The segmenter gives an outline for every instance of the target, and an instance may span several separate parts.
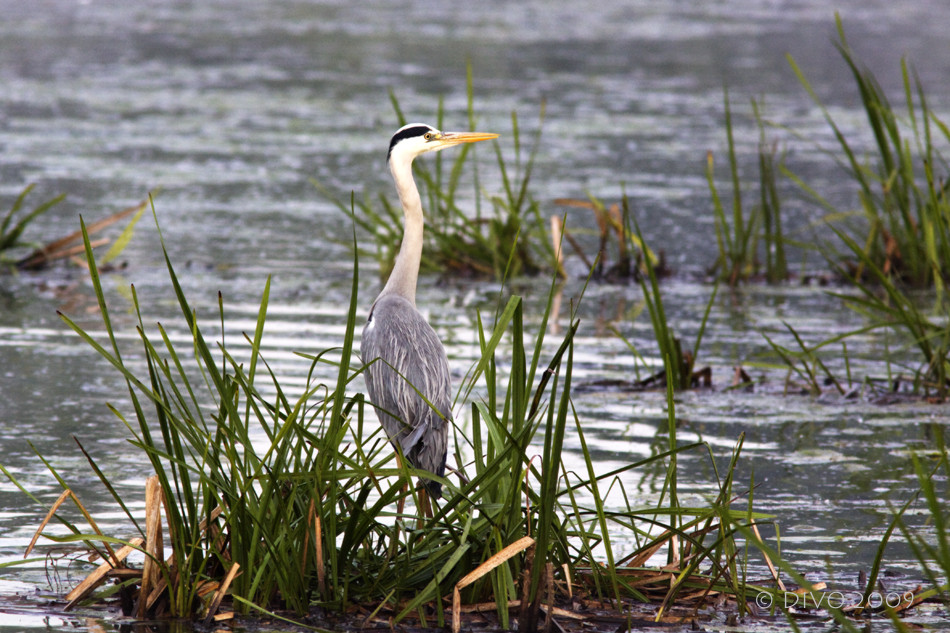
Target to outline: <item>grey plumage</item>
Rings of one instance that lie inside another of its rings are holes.
[[[451,388],[448,364],[444,348],[436,333],[414,306],[401,296],[389,295],[380,298],[374,306],[362,335],[361,352],[363,359],[377,359],[365,374],[369,398],[376,406],[380,422],[392,442],[399,445],[401,451],[411,465],[439,476],[444,474],[446,460],[448,423],[451,419]],[[441,495],[441,484],[423,479],[419,481],[435,499]]]
[[[388,162],[404,212],[404,231],[402,243],[389,279],[372,307],[361,341],[361,357],[367,367],[364,374],[369,398],[375,407],[383,429],[413,467],[443,476],[446,462],[448,425],[451,421],[451,386],[447,357],[438,336],[417,309],[415,303],[416,286],[422,251],[424,221],[421,200],[412,176],[412,162],[419,155],[460,144],[496,138],[496,134],[442,132],[425,124],[414,123],[404,126],[393,135],[389,148]],[[441,483],[421,478],[420,483],[431,497],[441,497]]]

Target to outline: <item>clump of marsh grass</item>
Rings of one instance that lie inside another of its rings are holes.
[[[820,395],[826,386],[833,386],[840,396],[849,393],[851,386],[850,364],[848,364],[848,375],[847,382],[843,384],[826,365],[820,352],[826,347],[841,342],[844,360],[848,361],[847,345],[841,340],[850,334],[833,337],[816,344],[810,345],[804,341],[799,332],[787,322],[783,322],[786,328],[793,338],[796,347],[792,348],[782,345],[764,332],[762,334],[774,352],[778,355],[788,368],[790,377],[793,373],[799,377],[802,385],[801,390],[811,395]],[[785,388],[787,393],[791,384],[790,379],[786,379]]]
[[[924,602],[941,601],[946,605],[950,600],[950,519],[945,501],[950,467],[943,428],[932,428],[933,444],[927,451],[911,453],[910,459],[919,489],[898,507],[889,506],[892,517],[880,540],[869,572],[858,588],[862,597],[850,604],[840,599],[841,592],[825,592],[824,583],[810,582],[798,574],[782,560],[776,564],[803,588],[793,593],[784,590],[769,592],[771,597],[763,601],[784,612],[790,623],[797,628],[796,622],[804,614],[821,612],[831,617],[839,630],[857,633],[865,631],[874,620],[888,619],[896,631],[908,630],[908,625],[900,619],[903,614]],[[910,589],[887,587],[881,580],[887,548],[896,533],[900,533],[919,563],[927,584]],[[910,526],[907,516],[926,517],[924,525]],[[758,539],[757,535],[745,532],[752,542]],[[767,552],[771,551],[768,545],[760,542],[760,546]]]
[[[785,323],[785,327],[795,340],[790,348],[763,331],[763,336],[788,369],[800,379],[803,391],[812,395],[818,395],[831,386],[841,396],[854,396],[856,378],[852,373],[847,344],[848,338],[874,331],[892,331],[903,334],[905,343],[893,350],[889,345],[885,360],[887,378],[864,377],[863,384],[879,391],[877,384],[883,382],[885,392],[908,392],[942,403],[950,392],[950,322],[934,308],[922,308],[920,298],[906,292],[897,286],[893,279],[883,272],[864,250],[846,234],[838,232],[840,239],[849,247],[868,275],[867,280],[853,280],[858,293],[830,292],[865,317],[867,321],[863,326],[811,344],[806,343],[792,325]],[[839,345],[841,350],[839,356],[845,363],[846,377],[835,376],[824,361]],[[895,351],[906,352],[908,348],[916,351],[917,363],[898,363],[892,359]],[[787,379],[786,389],[791,385]]]
[[[888,537],[896,524],[906,542],[910,545],[930,585],[929,592],[918,596],[918,601],[932,597],[938,597],[946,604],[950,604],[950,515],[946,502],[950,477],[950,458],[944,441],[943,428],[933,428],[933,435],[935,439],[932,453],[912,456],[914,471],[919,484],[919,496],[928,513],[930,536],[908,525],[904,519],[907,504],[895,513],[894,521],[888,532]],[[875,564],[874,578],[869,577],[867,595],[873,590],[880,564]],[[878,559],[882,559],[883,549],[887,542],[886,537],[882,542]]]
[[[113,326],[88,235],[83,229],[87,259],[105,336],[87,331],[64,315],[65,322],[120,373],[127,386],[127,407],[109,407],[130,432],[130,444],[151,466],[145,522],[87,453],[90,467],[127,517],[135,537],[103,535],[68,483],[70,475],[47,466],[82,512],[88,530],[69,516],[66,505],[56,504],[47,519],[61,521],[68,533],[53,540],[86,543],[114,562],[96,567],[91,577],[116,578],[128,613],[140,617],[214,618],[220,608],[300,617],[316,609],[340,617],[355,606],[367,609],[365,618],[443,627],[454,618],[455,629],[466,604],[493,611],[505,629],[516,619],[523,632],[557,619],[559,605],[575,600],[613,610],[620,623],[643,609],[658,620],[687,617],[716,596],[726,596],[742,614],[751,587],[737,535],[767,517],[737,505],[733,482],[741,441],[721,474],[707,444],[678,441],[671,383],[668,400],[670,420],[663,447],[648,458],[599,473],[571,401],[575,320],[552,354],[545,342],[546,323],[553,306],[550,298],[535,337],[526,334],[522,299],[513,296],[487,325],[479,320],[480,357],[461,386],[458,397],[466,402],[477,387],[484,396],[471,403],[471,436],[456,428],[456,474],[441,479],[446,495],[431,517],[417,524],[394,512],[398,499],[416,494],[404,484],[421,473],[397,464],[376,423],[365,424],[366,398],[352,390],[362,369],[353,363],[358,280],[356,263],[342,346],[310,357],[311,379],[301,396],[287,394],[269,368],[263,340],[270,289],[265,285],[256,326],[237,344],[224,341],[226,310],[219,294],[217,319],[222,339],[212,343],[205,323],[183,293],[167,251],[164,257],[188,342],[181,346],[163,325],[148,325],[133,289],[131,296],[137,319],[137,354],[127,349]],[[707,456],[716,473],[715,494],[706,504],[684,505],[677,494],[677,458],[687,452]],[[658,468],[666,474],[655,503],[639,502],[623,488],[626,477]],[[568,436],[580,443],[582,469],[568,468],[563,458]],[[90,581],[75,604],[109,594]],[[145,554],[143,567],[118,562],[132,550]],[[328,367],[335,379],[322,382],[315,377]],[[651,559],[666,552],[666,566],[656,567]]]
[[[732,190],[732,214],[727,213],[715,181],[714,159],[712,152],[707,154],[706,176],[712,200],[717,242],[719,254],[711,270],[721,280],[733,286],[764,274],[766,283],[778,283],[787,281],[790,275],[785,250],[787,239],[783,232],[781,214],[781,199],[778,192],[778,176],[784,161],[778,153],[777,144],[768,140],[758,103],[752,99],[752,108],[759,134],[757,157],[759,181],[759,201],[750,208],[743,203],[743,191],[733,132],[732,115],[728,91],[724,91],[724,105],[728,160]],[[763,258],[760,251],[764,253],[764,272],[762,262]]]
[[[861,329],[891,328],[905,331],[920,352],[921,366],[913,371],[914,393],[934,394],[939,401],[945,399],[950,388],[950,323],[946,318],[950,305],[945,286],[950,278],[950,204],[947,187],[947,163],[936,144],[939,138],[950,142],[950,129],[929,110],[922,86],[916,76],[913,81],[906,62],[902,62],[902,77],[911,137],[906,139],[900,119],[871,73],[862,68],[848,45],[839,16],[837,23],[839,37],[838,48],[855,79],[875,142],[874,165],[860,162],[856,151],[819,100],[794,61],[789,59],[803,86],[820,106],[838,141],[845,158],[838,161],[858,186],[862,213],[868,232],[856,235],[832,224],[832,228],[846,248],[845,263],[831,261],[841,276],[852,282],[860,295],[838,294],[843,300],[869,316],[870,326]],[[936,292],[931,309],[921,307],[919,300],[908,294],[907,287],[934,288]],[[843,214],[806,187],[837,218]]]
[[[687,390],[701,385],[707,387],[711,386],[711,370],[708,366],[697,370],[697,359],[708,320],[718,287],[714,288],[699,325],[695,341],[691,349],[683,349],[681,341],[670,324],[664,305],[655,264],[638,224],[634,220],[635,232],[638,242],[647,254],[642,260],[646,272],[639,279],[645,303],[648,310],[659,354],[663,364],[663,370],[637,381],[636,386],[645,387],[671,385],[674,391]],[[615,330],[616,334],[623,340],[644,367],[648,363],[638,348]],[[629,218],[628,204],[625,196],[623,204]]]
[[[15,267],[21,260],[17,258],[11,259],[8,254],[10,251],[31,245],[23,241],[22,236],[27,227],[39,217],[64,200],[65,194],[60,195],[38,205],[31,210],[21,213],[27,197],[36,186],[32,184],[25,187],[12,204],[9,210],[0,222],[0,265],[7,267]]]
[[[581,245],[567,228],[563,219],[557,216],[551,218],[552,240],[558,259],[558,271],[563,276],[567,276],[564,266],[564,241],[571,246],[588,271],[590,280],[617,283],[641,280],[647,271],[644,260],[648,259],[656,275],[660,277],[670,275],[671,271],[666,265],[663,252],[656,253],[644,244],[640,235],[631,229],[631,216],[629,202],[626,197],[619,203],[614,203],[608,206],[595,196],[589,195],[587,199],[560,198],[553,202],[558,205],[586,209],[591,211],[597,226],[598,238],[598,247],[595,258],[589,257]]]
[[[863,246],[843,231],[833,228],[864,272],[861,278],[851,277],[844,267],[838,267],[838,274],[850,279],[857,293],[836,291],[830,293],[864,316],[867,322],[855,330],[836,335],[813,345],[807,345],[791,325],[785,325],[794,337],[798,350],[780,345],[767,335],[763,334],[770,345],[792,371],[804,381],[808,392],[815,394],[822,393],[822,385],[832,385],[842,395],[849,393],[852,380],[846,345],[848,337],[876,330],[902,332],[907,343],[900,347],[916,350],[917,362],[907,368],[907,375],[902,371],[895,373],[890,349],[886,360],[888,376],[886,382],[888,391],[899,391],[901,382],[909,384],[911,392],[939,402],[944,401],[950,392],[950,321],[946,317],[950,304],[946,294],[937,293],[936,297],[926,298],[907,291],[889,274],[879,267],[879,263]],[[818,353],[819,349],[832,347],[841,344],[848,372],[846,385],[827,368]]]
[[[789,61],[800,82],[821,110],[836,138],[843,155],[835,159],[858,188],[860,208],[855,214],[838,209],[799,179],[799,184],[835,218],[856,214],[864,222],[848,232],[869,261],[896,283],[914,287],[934,288],[943,293],[950,278],[950,199],[948,195],[948,163],[939,146],[950,142],[950,128],[930,110],[921,81],[902,59],[901,65],[906,111],[902,116],[891,104],[874,75],[860,64],[847,42],[840,15],[836,21],[839,39],[836,44],[855,81],[874,141],[873,150],[867,159],[846,136],[817,96],[802,71],[790,56]],[[859,278],[867,274],[865,262],[860,258],[852,261],[850,277]]]
[[[727,212],[715,183],[712,154],[707,161],[707,177],[712,198],[719,255],[714,268],[720,278],[731,285],[757,277],[762,271],[760,242],[764,242],[765,280],[775,282],[789,278],[784,246],[797,244],[783,235],[777,173],[790,179],[827,212],[824,221],[846,249],[824,243],[819,249],[840,279],[852,284],[858,293],[832,293],[868,317],[868,323],[857,330],[808,345],[788,326],[796,344],[786,347],[766,335],[769,344],[809,393],[817,394],[830,385],[842,395],[848,393],[852,382],[849,367],[848,387],[828,370],[818,351],[841,343],[847,363],[846,339],[875,329],[904,331],[910,347],[919,350],[919,365],[893,376],[891,358],[887,358],[889,384],[896,391],[899,383],[911,383],[913,392],[942,401],[950,388],[950,325],[945,317],[950,307],[946,286],[950,276],[950,202],[947,185],[950,173],[943,148],[950,142],[950,128],[929,109],[922,83],[902,61],[905,113],[900,113],[890,103],[873,74],[861,66],[848,44],[840,17],[836,21],[839,36],[836,45],[856,83],[874,143],[866,160],[820,101],[801,70],[789,57],[794,73],[821,110],[836,139],[842,155],[833,158],[856,187],[860,208],[853,211],[837,208],[785,165],[774,144],[769,144],[759,106],[753,99],[752,108],[758,129],[759,203],[750,210],[744,204],[728,94],[724,97],[728,159],[732,188],[732,214]],[[916,289],[934,289],[935,295],[929,307]],[[861,220],[853,225],[844,225],[846,219]]]
[[[835,293],[838,297],[868,317],[869,324],[857,332],[863,332],[874,329],[890,329],[902,331],[909,337],[909,345],[916,347],[920,361],[918,367],[912,370],[913,391],[944,400],[950,391],[950,320],[946,317],[950,309],[950,298],[943,294],[938,293],[931,308],[922,307],[919,300],[901,288],[889,274],[885,272],[865,249],[845,233],[838,231],[839,236],[863,268],[867,276],[867,280],[854,278],[853,282],[860,294]]]

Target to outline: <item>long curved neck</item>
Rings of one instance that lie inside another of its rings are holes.
[[[394,294],[404,297],[414,306],[418,274],[422,257],[424,221],[421,199],[412,175],[411,161],[394,161],[390,161],[390,167],[400,201],[404,210],[404,233],[400,249],[390,276],[379,297]]]

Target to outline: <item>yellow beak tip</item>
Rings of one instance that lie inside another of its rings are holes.
[[[494,139],[499,137],[499,135],[495,133],[469,132],[445,132],[443,136],[442,140],[452,143],[467,143],[476,142]]]

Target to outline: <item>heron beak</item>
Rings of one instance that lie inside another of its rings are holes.
[[[448,146],[466,143],[470,143],[498,138],[499,135],[494,133],[468,132],[444,132],[438,139],[439,143]]]

